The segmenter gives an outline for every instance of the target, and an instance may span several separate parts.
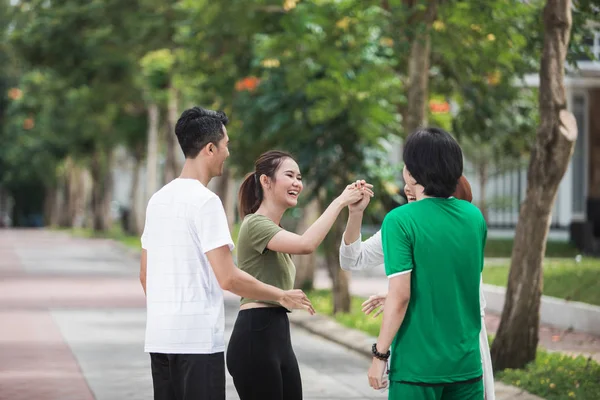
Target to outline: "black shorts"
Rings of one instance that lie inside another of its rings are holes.
[[[224,352],[210,354],[172,354],[150,353],[154,395],[154,400],[225,400],[225,369]]]

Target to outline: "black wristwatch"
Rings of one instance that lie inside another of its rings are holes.
[[[389,358],[391,353],[389,349],[386,354],[377,351],[377,346],[375,342],[372,347],[372,356],[376,358],[383,361],[387,361]]]

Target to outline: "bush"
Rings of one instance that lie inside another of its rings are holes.
[[[580,356],[571,356],[559,353],[549,353],[545,351],[539,350],[535,361],[529,364],[522,370],[507,369],[497,374],[496,378],[508,384],[522,388],[531,393],[542,397],[548,400],[578,399],[591,400],[596,400],[600,398],[600,365],[591,359]]]

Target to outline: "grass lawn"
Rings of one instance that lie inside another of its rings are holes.
[[[488,239],[486,244],[485,253],[485,257],[495,257],[510,258],[512,253],[513,241],[512,239]],[[579,252],[575,246],[568,242],[548,241],[546,248],[546,257],[567,257],[565,258],[575,257]]]
[[[570,259],[545,259],[544,264],[544,281],[543,294],[568,300],[577,301],[600,306],[600,259],[583,257],[578,264],[574,258]],[[509,266],[496,266],[484,268],[483,275],[484,283],[501,286],[506,286],[508,278]]]
[[[497,374],[496,379],[508,384],[518,387],[549,400],[577,399],[590,400],[598,400],[600,392],[600,365],[594,361],[581,356],[573,357],[556,353],[549,353],[540,349],[535,361],[522,370],[506,370]],[[357,297],[352,297],[352,312],[347,314],[338,314],[332,317],[344,326],[364,331],[373,337],[378,335],[382,317],[374,318],[362,314],[360,306],[364,299]],[[331,290],[315,290],[307,293],[318,313],[331,315],[332,309]]]

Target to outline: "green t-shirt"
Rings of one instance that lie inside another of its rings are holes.
[[[241,225],[239,233],[237,247],[238,267],[262,282],[286,290],[293,289],[296,271],[295,266],[289,254],[272,251],[266,248],[270,240],[283,229],[266,216],[255,214],[249,214],[244,219]],[[255,302],[275,304],[280,305],[276,302],[261,301],[245,298],[241,298],[241,304]]]
[[[484,260],[484,250],[487,233],[486,223],[479,209],[469,202],[452,198],[428,198],[393,209],[386,217],[382,226],[382,237],[386,275],[391,278],[402,273],[411,273],[411,295],[406,315],[391,347],[390,380],[420,383],[442,383],[457,382],[476,378],[482,375],[482,368],[479,345],[481,322],[479,295],[481,273]]]

